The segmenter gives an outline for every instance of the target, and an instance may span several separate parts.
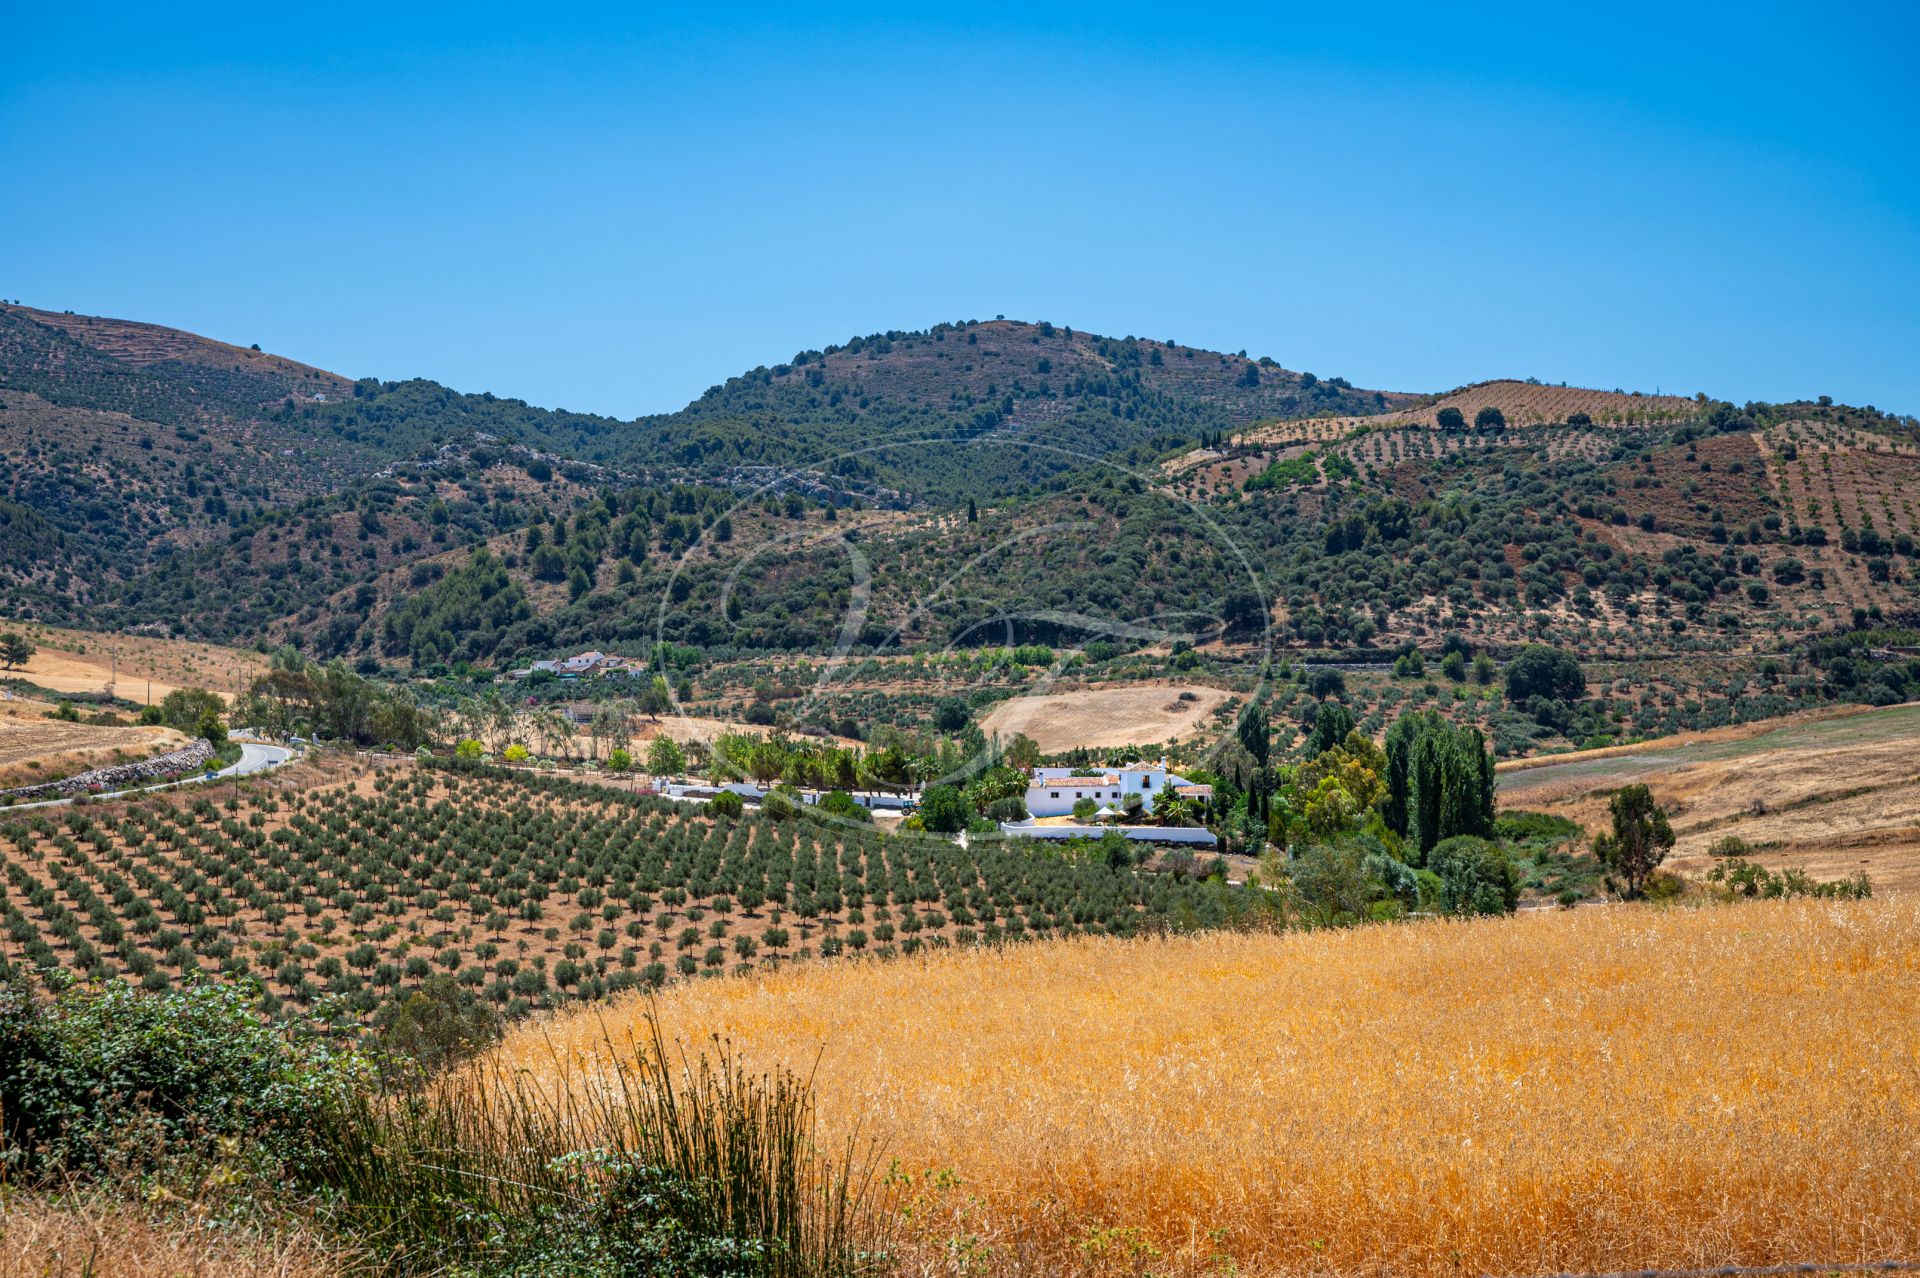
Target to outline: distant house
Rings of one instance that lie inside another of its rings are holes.
[[[1151,813],[1155,795],[1171,781],[1180,797],[1211,797],[1211,788],[1171,773],[1164,757],[1156,764],[1138,764],[1110,771],[1093,772],[1064,768],[1036,768],[1031,774],[1025,797],[1026,808],[1033,817],[1068,816],[1081,799],[1093,800],[1098,805],[1122,812],[1128,795],[1138,795],[1144,812]]]
[[[592,650],[561,659],[535,661],[528,667],[507,671],[507,678],[522,679],[543,672],[568,680],[619,674],[631,677],[640,677],[647,669],[647,663],[642,660]]]

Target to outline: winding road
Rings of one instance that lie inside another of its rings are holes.
[[[133,787],[115,792],[88,796],[91,801],[100,801],[209,780],[262,773],[291,761],[297,753],[289,747],[242,741],[240,760],[210,775],[198,775],[174,781]],[[74,797],[66,797],[14,805],[3,810],[10,812],[71,803]]]

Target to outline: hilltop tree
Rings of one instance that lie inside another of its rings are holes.
[[[1439,410],[1436,420],[1439,427],[1442,431],[1455,432],[1465,429],[1466,423],[1464,415],[1458,407],[1449,406]]]
[[[1611,833],[1598,836],[1593,845],[1594,855],[1613,875],[1617,875],[1627,897],[1632,898],[1642,895],[1645,884],[1673,846],[1675,838],[1665,811],[1654,802],[1646,784],[1634,784],[1615,791],[1609,801],[1613,828]]]
[[[1503,412],[1495,406],[1485,406],[1477,412],[1474,423],[1477,430],[1491,432],[1505,429],[1507,424]]]

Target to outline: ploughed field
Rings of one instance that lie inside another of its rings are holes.
[[[697,1052],[719,1037],[751,1068],[783,1064],[813,1078],[823,1150],[870,1138],[886,1178],[908,1272],[925,1274],[1390,1275],[1531,1274],[1815,1262],[1834,1266],[1920,1254],[1920,901],[1903,896],[1855,903],[1797,900],[1674,909],[1623,907],[1310,933],[1232,933],[1151,939],[1078,938],[1019,948],[931,951],[896,962],[796,966],[742,980],[705,981],[519,1028],[489,1061],[554,1087],[593,1087],[604,1062],[655,1011],[665,1035]]]
[[[59,969],[164,989],[198,972],[257,977],[272,1008],[296,1014],[358,1016],[442,973],[509,1013],[705,973],[750,972],[805,957],[904,952],[1041,936],[1132,932],[1155,925],[1201,926],[1221,920],[1237,890],[1012,847],[960,848],[944,839],[884,836],[869,826],[808,819],[711,819],[701,807],[527,773],[462,771],[409,764],[333,777],[306,763],[267,778],[42,813],[0,814],[0,958],[33,969]]]

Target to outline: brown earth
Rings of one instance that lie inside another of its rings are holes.
[[[980,725],[986,733],[1010,737],[1017,732],[1031,737],[1048,755],[1077,748],[1097,748],[1166,743],[1193,735],[1232,694],[1200,685],[1135,685],[1016,698],[998,704]],[[1193,700],[1180,700],[1183,694],[1190,694]]]

